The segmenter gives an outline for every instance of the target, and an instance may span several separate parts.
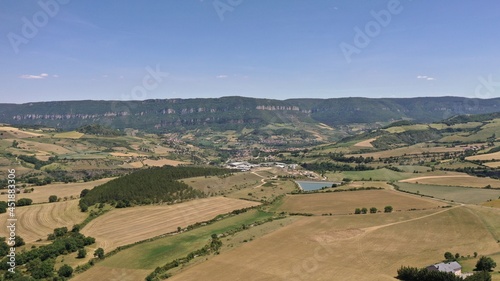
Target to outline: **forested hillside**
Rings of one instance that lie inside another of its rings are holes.
[[[133,128],[149,131],[179,131],[209,126],[214,130],[222,130],[248,128],[258,128],[269,124],[282,123],[324,123],[331,126],[363,123],[386,122],[403,119],[410,119],[420,122],[432,122],[442,120],[455,115],[488,113],[500,111],[500,98],[486,100],[450,97],[404,98],[400,99],[388,98],[376,99],[358,98],[314,99],[299,99],[279,100],[238,97],[224,97],[222,98],[196,99],[176,99],[133,101],[71,101],[43,102],[23,104],[0,104],[0,122],[21,125],[41,125],[64,129],[75,129],[88,124],[97,123],[105,125],[114,129]]]
[[[222,175],[230,173],[228,169],[224,169],[209,167],[182,167],[162,166],[141,170],[119,178],[115,179],[97,187],[87,192],[83,192],[80,201],[80,206],[83,210],[87,206],[93,205],[97,203],[116,203],[118,207],[126,207],[135,204],[168,203],[207,196],[203,192],[196,190],[184,183],[177,180],[192,177]]]

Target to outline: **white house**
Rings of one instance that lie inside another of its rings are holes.
[[[462,274],[461,269],[462,271],[462,266],[457,262],[450,262],[448,263],[440,263],[432,265],[427,267],[428,270],[432,271],[449,272],[453,273],[457,276],[459,276]]]

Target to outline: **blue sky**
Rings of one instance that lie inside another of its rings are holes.
[[[495,0],[464,1],[396,0],[363,0],[356,1],[312,0],[166,0],[162,1],[96,0],[49,0],[31,1],[0,0],[0,103],[62,100],[116,100],[242,96],[281,99],[294,98],[375,97],[456,96],[490,98],[500,95],[500,39],[497,34],[500,23],[500,2]],[[477,88],[489,80],[489,87]]]

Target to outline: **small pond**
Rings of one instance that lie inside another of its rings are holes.
[[[331,187],[334,182],[330,182],[322,181],[321,182],[317,181],[296,181],[296,183],[303,189],[301,190],[308,191],[319,190],[324,187]]]

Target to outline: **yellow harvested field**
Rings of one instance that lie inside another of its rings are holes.
[[[81,274],[76,275],[70,280],[79,281],[97,280],[120,281],[131,281],[144,280],[144,276],[146,276],[153,271],[149,270],[131,269],[122,268],[118,268],[108,267],[97,264],[90,270]]]
[[[431,176],[418,177],[402,180],[399,182],[416,183],[420,184],[437,185],[458,186],[471,187],[475,187],[482,188],[488,185],[494,188],[500,188],[500,180],[489,178],[481,178],[464,174],[462,175],[453,175]]]
[[[472,156],[465,158],[468,160],[478,160],[482,161],[493,160],[500,160],[500,152],[494,152],[496,153],[491,153],[478,155]]]
[[[34,205],[19,207],[15,208],[17,221],[16,226],[16,234],[21,236],[25,241],[27,243],[32,243],[39,239],[46,239],[48,234],[52,233],[53,229],[66,226],[69,230],[74,225],[80,223],[86,218],[88,214],[81,212],[78,206],[78,200],[73,200],[69,201]],[[0,236],[7,237],[7,228],[3,227],[0,230]],[[4,222],[7,220],[7,214],[5,213],[0,215],[0,220]]]
[[[500,199],[496,199],[498,200],[494,200],[483,203],[482,205],[485,206],[489,207],[500,208]]]
[[[43,136],[43,134],[22,130],[21,130],[17,128],[6,126],[1,126],[0,128],[0,132],[6,132],[10,133],[17,138],[31,138],[39,136]]]
[[[376,140],[376,138],[372,138],[372,139],[365,140],[357,143],[355,144],[354,145],[354,146],[359,147],[373,147],[372,143],[370,143]]]
[[[61,198],[73,196],[75,198],[79,197],[80,194],[83,189],[91,189],[96,186],[101,185],[115,178],[106,178],[98,180],[80,183],[69,183],[67,184],[63,183],[51,184],[43,186],[34,186],[34,191],[30,193],[22,193],[17,196],[20,198],[29,198],[33,200],[33,203],[39,203],[48,202],[48,196],[55,195]]]
[[[115,209],[92,221],[81,231],[84,235],[95,237],[99,247],[102,247],[107,252],[119,246],[130,244],[177,230],[177,227],[186,227],[197,222],[207,221],[218,215],[230,212],[234,210],[255,206],[261,204],[256,202],[220,197],[210,197],[172,205],[154,206],[144,206],[121,209]]]
[[[73,151],[67,149],[61,146],[53,144],[43,143],[31,141],[23,140],[21,142],[20,140],[18,147],[22,149],[33,151],[43,152],[57,154],[66,154],[73,153]]]
[[[483,164],[491,168],[500,168],[500,162],[488,162]]]
[[[392,206],[394,211],[405,211],[411,209],[432,209],[444,205],[444,204],[434,200],[427,199],[391,190],[368,190],[364,191],[354,191],[310,194],[300,195],[288,195],[284,198],[283,203],[279,210],[291,213],[309,213],[318,215],[325,214],[349,214],[354,213],[355,208],[369,208],[374,207],[383,212],[385,206]]]
[[[66,132],[58,133],[53,135],[53,138],[70,139],[77,139],[81,138],[84,134],[76,131],[69,131],[71,132]]]
[[[397,271],[402,265],[421,267],[442,260],[445,251],[458,252],[465,255],[475,252],[487,254],[500,251],[500,246],[490,234],[487,228],[472,211],[462,207],[441,210],[427,215],[417,212],[396,213],[384,215],[373,215],[370,222],[359,223],[361,219],[371,216],[305,217],[289,225],[235,249],[210,258],[209,260],[187,268],[169,279],[173,281],[199,281],[264,280],[268,281],[289,280],[324,280],[393,281]],[[395,218],[403,214],[419,215],[408,220],[400,217],[396,222],[387,223],[380,219]]]

